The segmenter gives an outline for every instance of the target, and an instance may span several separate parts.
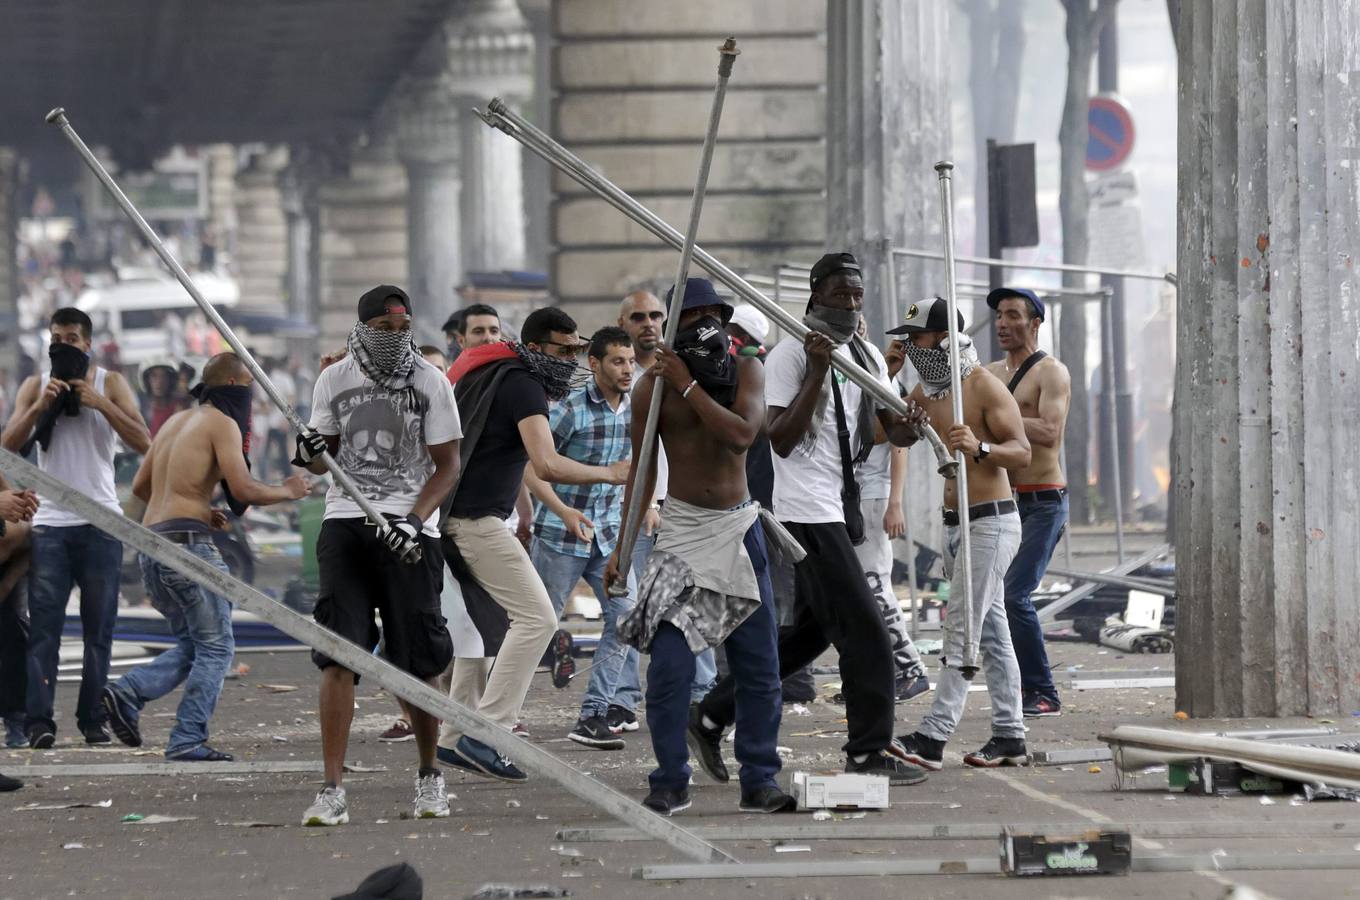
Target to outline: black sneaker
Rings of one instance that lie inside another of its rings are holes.
[[[560,689],[565,688],[570,682],[575,673],[575,663],[573,655],[574,643],[571,633],[559,628],[552,637],[549,647],[552,656],[551,673],[551,679],[554,687]]]
[[[794,797],[784,792],[776,786],[767,786],[748,792],[742,791],[739,808],[744,812],[769,813],[791,812],[796,810],[797,803]]]
[[[980,749],[964,756],[964,764],[976,767],[997,767],[1006,765],[1019,766],[1026,765],[1029,759],[1025,742],[1022,738],[1007,738],[993,737]]]
[[[112,739],[108,731],[103,724],[97,725],[82,729],[82,733],[86,744],[93,746],[103,745],[112,743]]]
[[[528,780],[527,775],[512,762],[493,748],[481,742],[464,735],[455,746],[458,754],[476,767],[475,773],[513,783],[522,783]]]
[[[455,749],[438,746],[436,754],[437,759],[441,764],[473,774],[482,775],[481,770],[467,760]]]
[[[925,672],[913,675],[899,675],[895,683],[895,698],[898,703],[910,700],[930,690],[930,683]]]
[[[886,751],[880,751],[869,754],[863,762],[857,762],[851,757],[847,757],[845,768],[846,773],[884,775],[889,778],[890,785],[917,785],[927,780],[927,774],[923,769],[908,763]]]
[[[660,815],[669,817],[675,813],[687,809],[692,805],[687,791],[653,790],[643,801],[643,806]]]
[[[900,751],[897,755],[908,762],[931,771],[940,771],[943,767],[943,750],[946,742],[932,739],[918,732],[898,737],[895,742]]]
[[[692,753],[707,775],[720,783],[729,783],[730,775],[722,757],[721,746],[723,733],[721,728],[710,729],[703,726],[701,708],[697,703],[690,706],[689,722],[687,732],[687,743]]]
[[[16,791],[23,787],[23,783],[21,780],[0,774],[0,793]]]
[[[101,703],[108,717],[108,722],[114,733],[122,743],[130,747],[141,747],[142,741],[137,720],[129,714],[118,699],[116,694],[110,686],[106,686],[101,694]]]
[[[611,732],[617,734],[623,732],[631,732],[639,730],[640,725],[636,713],[618,705],[612,704],[607,707],[606,722]]]
[[[1023,717],[1029,718],[1057,717],[1061,715],[1061,703],[1055,699],[1041,696],[1037,694],[1025,696],[1022,706]]]
[[[604,718],[598,715],[579,720],[576,726],[568,735],[569,739],[577,743],[597,749],[604,750],[619,750],[624,749],[625,743],[623,739],[617,737]]]
[[[44,750],[52,748],[55,743],[55,733],[51,728],[41,725],[31,727],[28,731],[29,747],[36,750]]]

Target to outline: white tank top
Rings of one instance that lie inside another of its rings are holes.
[[[82,406],[77,416],[59,415],[56,420],[48,450],[37,447],[38,464],[41,469],[111,510],[121,513],[115,485],[113,458],[116,448],[117,436],[108,420],[102,413]],[[45,497],[41,497],[40,507],[33,520],[33,525],[67,527],[88,524],[85,520],[58,507]],[[96,366],[94,388],[104,394],[107,371]],[[39,387],[40,391],[46,388],[50,376],[44,374]]]

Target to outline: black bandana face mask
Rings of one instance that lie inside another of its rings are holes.
[[[735,397],[737,377],[736,366],[729,347],[729,338],[719,319],[712,316],[704,316],[689,327],[677,333],[674,344],[675,352],[685,363],[695,381],[720,405],[729,406]]]
[[[242,433],[242,451],[248,470],[251,466],[249,457],[252,427],[252,387],[248,385],[230,385],[208,386],[200,383],[191,390],[191,395],[201,403],[212,406],[235,421]],[[247,511],[248,505],[234,498],[225,480],[220,483],[231,512],[239,518]]]
[[[542,386],[549,400],[560,401],[569,394],[578,381],[578,366],[574,360],[564,360],[527,347],[519,343],[513,343],[512,346],[521,362],[529,372],[532,378]]]

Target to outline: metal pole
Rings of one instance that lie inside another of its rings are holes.
[[[908,634],[914,644],[917,636],[918,592],[916,576],[915,553],[911,518],[908,514],[904,519],[904,538],[907,548],[907,564],[911,610],[908,621]],[[886,268],[885,287],[885,323],[894,324],[898,315],[899,301],[897,290],[896,265],[892,252],[893,246],[891,238],[884,238],[884,255]],[[903,488],[905,494],[910,486],[910,463],[908,463],[904,477]],[[887,587],[891,591],[891,584]]]
[[[969,681],[977,671],[978,641],[974,624],[970,529],[968,502],[968,475],[963,450],[954,452],[958,467],[955,478],[956,513],[958,518],[959,546],[952,569],[950,603],[952,608],[955,602],[954,588],[961,586],[964,632],[964,648],[958,671]],[[945,297],[947,305],[948,347],[951,387],[952,415],[954,424],[965,424],[963,403],[954,258],[954,232],[952,186],[953,162],[941,161],[934,166],[938,174],[943,229],[945,274]]]
[[[305,425],[294,409],[287,402],[222,317],[202,295],[187,273],[72,127],[63,108],[57,108],[48,113],[46,120],[58,126],[86,164],[175,277],[249,370],[271,401],[284,415],[295,429],[301,431]],[[321,458],[339,486],[349,495],[372,522],[380,524],[388,521],[367,499],[347,473],[340,468],[328,451]],[[419,562],[421,552],[417,546],[408,557],[413,562]]]
[[[488,125],[503,131],[534,153],[556,167],[675,249],[683,248],[683,236],[674,228],[533,125],[511,110],[500,99],[492,99],[486,112],[475,111]],[[730,268],[696,245],[693,258],[718,281],[761,311],[788,334],[801,342],[809,331],[807,327]],[[896,393],[854,362],[843,346],[832,353],[832,366],[898,416],[906,416],[909,411],[907,405]],[[936,456],[938,472],[949,479],[958,465],[929,424],[920,427],[921,435],[929,442]]]
[[[718,48],[720,55],[719,70],[691,205],[690,216],[680,256],[663,338],[666,348],[672,348],[679,329],[688,275],[696,241],[704,197],[728,82],[736,58],[739,54],[734,37],[730,37]],[[622,564],[631,559],[641,521],[642,491],[650,474],[651,460],[656,441],[661,404],[665,390],[665,384],[654,383],[639,451],[635,456],[629,502],[624,517],[617,555]],[[623,597],[629,592],[626,582],[610,584],[610,594]]]
[[[1119,448],[1119,428],[1115,398],[1113,376],[1114,362],[1112,317],[1112,297],[1108,289],[1102,301],[1103,342],[1102,383],[1102,399],[1108,418],[1109,441],[1112,451],[1109,455],[1111,466],[1112,493],[1114,510],[1117,557],[1119,564],[1124,562],[1123,504],[1122,500],[1123,490]]]
[[[19,486],[34,489],[60,507],[90,522],[93,526],[263,619],[269,624],[432,715],[455,724],[463,732],[514,758],[529,772],[543,776],[625,824],[652,835],[690,857],[703,860],[731,860],[730,855],[650,811],[622,793],[576,769],[532,743],[521,740],[504,727],[459,704],[440,691],[402,671],[368,651],[238,581],[174,543],[98,503],[12,453],[0,450],[0,471]]]
[[[1174,285],[1178,282],[1174,273],[1168,272],[1162,274],[1129,270],[1112,269],[1069,264],[1049,264],[985,257],[957,256],[955,263],[986,267],[991,267],[1086,274],[1107,275],[1138,279],[1169,282]],[[893,251],[896,255],[937,260],[942,259],[942,254],[935,251],[898,248]]]

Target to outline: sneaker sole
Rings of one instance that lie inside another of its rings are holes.
[[[43,750],[52,748],[55,743],[55,734],[47,733],[40,736],[36,741],[32,741],[29,745],[31,749]]]
[[[416,813],[416,817],[420,819],[427,819],[444,818],[450,816],[450,810],[446,808],[441,811],[424,811]]]
[[[571,733],[567,736],[571,741],[594,749],[607,750],[620,750],[625,749],[626,745],[624,741],[620,740],[595,739]]]
[[[981,768],[996,768],[1006,766],[1022,767],[1028,764],[1029,756],[1007,757],[1001,757],[991,760],[984,760],[978,757],[966,756],[963,761],[966,766]]]
[[[616,734],[628,732],[637,732],[640,728],[640,724],[636,721],[631,722],[617,726],[610,726],[611,732]]]
[[[416,736],[413,733],[398,737],[379,736],[378,741],[385,743],[398,743],[414,741]]]
[[[332,821],[320,816],[313,816],[303,821],[303,827],[329,827],[349,823],[349,818],[346,812]]]
[[[108,716],[108,721],[111,728],[120,741],[125,745],[131,747],[140,747],[142,743],[141,735],[133,730],[120,709],[114,697],[106,693],[101,696],[101,703]]]
[[[551,647],[553,658],[553,662],[551,670],[551,679],[555,688],[562,689],[568,685],[575,674],[575,663],[572,654],[574,642],[569,632],[559,631],[553,637]]]
[[[790,798],[789,802],[777,808],[773,809],[762,807],[750,806],[739,803],[739,810],[746,813],[765,814],[773,814],[796,811],[797,807],[796,800]]]
[[[1023,712],[1023,718],[1045,718],[1060,717],[1062,714],[1061,710],[1056,711],[1046,712]]]
[[[676,813],[684,811],[688,809],[692,806],[692,801],[686,800],[684,802],[665,811],[655,809],[644,804],[644,807],[660,816],[669,818]]]
[[[943,770],[943,760],[936,761],[927,759],[917,754],[906,752],[903,754],[893,754],[898,758],[924,769],[928,771],[933,771],[937,772]]]

